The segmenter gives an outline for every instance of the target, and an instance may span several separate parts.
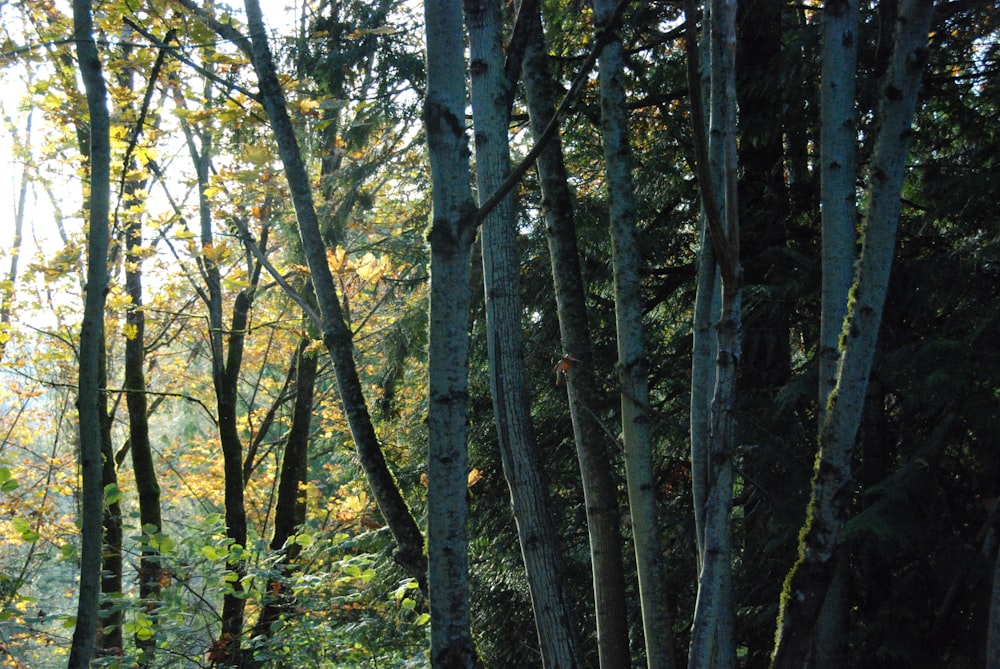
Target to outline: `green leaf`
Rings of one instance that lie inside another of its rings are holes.
[[[122,493],[116,483],[110,483],[104,486],[104,490],[105,502],[110,505],[117,503],[122,499]]]
[[[228,552],[224,551],[221,551],[215,547],[210,545],[206,545],[201,547],[200,551],[204,557],[211,561],[216,561],[226,556]]]

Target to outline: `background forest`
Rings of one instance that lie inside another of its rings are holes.
[[[0,2],[5,217],[0,225],[0,666],[7,667],[706,667],[1000,668],[1000,332],[1000,9],[986,0],[805,1],[517,0],[307,0],[237,4],[190,0]]]

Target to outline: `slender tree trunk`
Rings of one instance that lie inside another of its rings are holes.
[[[126,315],[126,326],[132,330],[126,335],[125,350],[124,386],[129,419],[129,447],[138,496],[140,522],[145,540],[142,544],[139,571],[139,597],[149,607],[155,607],[160,597],[160,585],[161,567],[158,547],[150,539],[162,530],[160,492],[149,434],[145,373],[145,324],[142,289],[141,221],[136,218],[130,220],[125,229],[126,245],[126,292],[132,300]],[[136,638],[136,645],[141,655],[141,664],[145,666],[150,662],[155,651],[155,636],[147,638]]]
[[[302,486],[308,481],[308,446],[318,362],[316,355],[307,352],[308,340],[302,339],[296,353],[295,374],[295,396],[291,426],[284,440],[284,449],[279,476],[273,536],[270,545],[272,551],[284,553],[277,567],[282,577],[290,575],[301,549],[299,544],[287,542],[305,521],[306,502]],[[271,579],[266,589],[265,601],[256,626],[256,636],[271,636],[271,627],[281,616],[292,612],[293,602],[292,596],[286,592],[281,579]]]
[[[487,325],[487,339],[492,397],[501,458],[510,491],[544,667],[581,667],[583,663],[574,616],[562,579],[563,556],[551,512],[547,487],[541,470],[530,412],[522,350],[520,285],[513,197],[508,195],[484,219],[481,234]],[[498,0],[464,0],[464,9],[470,44],[471,94],[475,138],[476,178],[481,197],[494,192],[503,183],[510,170],[507,97],[509,85],[505,76],[501,11]]]
[[[428,0],[424,3],[427,52],[427,88],[424,111],[432,180],[433,217],[429,234],[431,254],[431,276],[429,350],[428,544],[431,621],[431,663],[436,669],[472,668],[475,654],[470,636],[466,482],[467,466],[468,325],[470,292],[470,254],[476,230],[471,217],[475,210],[469,185],[469,153],[464,121],[466,91],[463,35],[460,0]]]
[[[98,653],[105,656],[120,656],[123,652],[123,640],[122,625],[124,618],[122,606],[123,558],[123,534],[121,504],[117,498],[120,494],[111,430],[111,417],[106,393],[102,393],[100,404],[101,418],[102,484],[104,491],[115,491],[113,498],[106,495],[103,512],[103,540],[101,582],[102,599],[100,607],[101,619],[98,635]],[[100,350],[100,384],[102,389],[107,388],[107,366],[106,343],[102,338]]]
[[[798,559],[787,577],[781,597],[773,664],[777,668],[802,667],[807,660],[809,641],[832,578],[833,559],[850,507],[851,458],[864,404],[891,268],[900,208],[900,200],[913,116],[928,54],[927,41],[933,7],[932,0],[902,0],[899,7],[892,58],[882,86],[877,116],[878,124],[869,175],[869,208],[864,220],[862,249],[841,340],[841,357],[836,386],[830,394],[819,439],[819,449],[806,524],[801,532]]]
[[[857,168],[856,155],[857,133],[855,102],[859,4],[856,0],[838,0],[824,4],[820,114],[820,186],[822,229],[822,276],[820,341],[818,347],[818,415],[822,426],[827,400],[835,388],[840,357],[838,341],[847,310],[848,296],[856,255],[857,206],[856,199]],[[841,666],[848,615],[847,592],[850,554],[843,546],[834,556],[833,579],[816,627],[813,652],[817,669],[835,669]]]
[[[572,199],[559,135],[548,142],[538,158],[538,169],[564,358],[563,366],[586,509],[592,571],[599,660],[602,669],[623,669],[630,666],[622,545],[616,483],[604,432],[596,416],[599,395],[593,370],[593,357],[585,294],[579,257]],[[533,136],[538,142],[555,111],[554,82],[548,60],[539,12],[532,13],[522,69],[524,85]]]
[[[87,280],[83,324],[81,328],[78,407],[80,431],[80,465],[83,481],[81,517],[82,533],[79,601],[68,666],[72,669],[87,669],[93,655],[98,621],[102,540],[103,487],[102,483],[100,355],[104,329],[103,323],[108,277],[107,261],[109,241],[108,225],[110,204],[110,121],[107,104],[107,91],[95,41],[91,1],[73,0],[74,32],[80,72],[86,92],[90,131],[89,142],[90,191],[87,209],[89,215]]]
[[[189,131],[188,140],[189,150],[196,169],[199,199],[200,239],[203,253],[199,256],[199,265],[206,284],[213,385],[216,398],[216,409],[224,472],[224,510],[228,538],[234,546],[246,547],[247,525],[244,498],[243,459],[243,445],[238,429],[238,382],[246,330],[253,297],[253,285],[239,292],[234,302],[232,317],[228,329],[223,316],[223,293],[220,270],[215,260],[213,223],[210,203],[206,193],[209,186],[209,168],[212,152],[211,138],[206,132],[199,133],[200,147],[195,144],[193,136]],[[245,574],[245,564],[239,560],[226,563],[227,581],[231,591],[224,594],[220,640],[226,647],[221,653],[225,666],[238,666],[241,661],[241,642],[246,598],[242,594],[242,578]]]
[[[10,243],[10,264],[5,283],[0,290],[0,363],[4,359],[5,348],[11,334],[10,325],[16,291],[16,286],[18,274],[19,256],[22,243],[23,222],[25,217],[27,196],[30,178],[30,166],[26,161],[22,169],[21,180],[17,200],[14,210],[14,236]],[[31,142],[31,135],[33,115],[29,114],[25,131],[25,143]],[[9,127],[14,131],[13,121],[5,118]]]
[[[731,521],[737,368],[741,343],[741,287],[742,281],[737,194],[736,97],[735,81],[736,3],[732,0],[714,0],[707,9],[706,23],[709,63],[704,66],[709,75],[710,125],[706,133],[698,46],[693,22],[688,27],[689,78],[697,167],[708,234],[719,269],[721,305],[716,331],[715,383],[709,414],[707,454],[703,444],[692,443],[693,459],[705,469],[695,476],[704,489],[695,498],[703,506],[699,538],[703,540],[697,596],[688,661],[689,668],[732,667],[735,661],[731,582]],[[686,4],[687,20],[694,21],[693,1]],[[699,411],[703,411],[704,391],[698,390]],[[699,280],[710,286],[709,280],[703,275]]]
[[[255,0],[245,0],[250,33],[255,37],[248,46],[240,35],[233,36],[239,45],[252,53],[264,107],[270,120],[284,168],[313,285],[322,316],[323,340],[333,362],[340,396],[360,461],[377,504],[398,545],[394,558],[418,583],[425,595],[427,591],[427,562],[423,537],[388,467],[373,427],[353,358],[353,345],[351,333],[346,324],[329,266],[310,187],[310,179],[301,155],[268,45],[259,3]]]
[[[601,106],[601,119],[611,231],[618,351],[618,374],[621,396],[621,416],[626,475],[637,567],[647,665],[652,668],[674,667],[671,616],[667,605],[653,465],[649,410],[648,363],[645,357],[642,316],[643,306],[640,277],[641,260],[636,237],[637,218],[632,181],[632,159],[628,133],[624,81],[624,49],[620,39],[612,39],[601,53],[598,66]],[[604,27],[617,4],[611,0],[595,0],[595,24]]]

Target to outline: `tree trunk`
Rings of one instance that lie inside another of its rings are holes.
[[[429,352],[428,544],[431,622],[431,664],[438,669],[466,669],[473,666],[474,652],[470,633],[467,541],[467,448],[468,328],[470,292],[470,256],[476,228],[471,217],[475,210],[469,185],[469,153],[464,124],[465,87],[464,44],[459,0],[428,0],[424,3],[427,51],[427,89],[424,112],[432,181],[433,217],[429,234],[431,257]]]
[[[142,289],[141,247],[142,239],[140,219],[132,219],[125,227],[126,247],[126,292],[132,299],[126,317],[126,326],[132,329],[125,338],[124,387],[129,418],[129,447],[138,496],[140,522],[144,539],[141,550],[139,573],[139,597],[148,606],[155,606],[160,597],[160,583],[161,567],[158,548],[151,538],[162,530],[160,492],[149,434],[145,373],[145,324]],[[136,645],[141,655],[141,665],[149,664],[155,651],[155,636],[146,638],[136,637]]]
[[[558,134],[546,144],[537,161],[563,353],[563,369],[586,509],[592,571],[599,660],[602,669],[623,669],[630,666],[621,530],[616,487],[604,431],[596,418],[599,396],[593,371],[593,357],[585,294],[578,249],[572,198]],[[533,137],[537,143],[555,112],[554,82],[548,60],[539,12],[532,13],[522,69],[525,92]]]
[[[83,482],[81,517],[82,539],[78,609],[68,665],[71,669],[87,669],[93,655],[97,628],[101,581],[103,491],[101,453],[102,434],[100,367],[104,311],[108,281],[107,259],[109,242],[108,226],[110,203],[110,121],[107,104],[107,92],[94,36],[92,5],[89,0],[73,0],[74,34],[81,76],[86,92],[90,131],[89,149],[90,191],[87,209],[89,216],[87,285],[80,341],[79,386],[78,405],[80,432],[80,466]]]
[[[821,432],[807,520],[800,535],[799,556],[788,576],[781,597],[773,665],[779,668],[802,667],[807,659],[810,639],[833,574],[833,557],[849,512],[851,499],[851,458],[865,399],[893,258],[905,164],[922,74],[928,57],[927,38],[933,9],[931,0],[905,0],[900,3],[892,59],[881,89],[873,154],[869,174],[869,207],[863,226],[863,245],[840,342],[841,357],[836,386],[829,396]]]
[[[828,397],[836,385],[840,353],[838,343],[847,310],[847,298],[856,256],[857,207],[856,200],[857,167],[856,158],[857,128],[855,109],[856,72],[859,11],[858,0],[833,0],[825,4],[822,51],[820,153],[822,240],[821,331],[819,346],[819,397],[821,425]]]
[[[122,626],[123,620],[122,597],[123,567],[123,534],[121,504],[118,498],[119,494],[115,455],[111,435],[111,416],[109,412],[107,393],[102,393],[100,402],[101,420],[102,486],[105,491],[112,491],[113,496],[105,495],[103,514],[103,541],[101,579],[101,621],[98,634],[98,654],[106,656],[119,656],[123,654],[123,639]],[[100,349],[100,385],[102,389],[107,389],[107,366],[106,341],[102,338]]]
[[[519,266],[512,196],[508,195],[484,218],[481,236],[487,324],[487,340],[492,398],[502,463],[510,491],[544,667],[581,667],[583,663],[574,616],[563,582],[560,566],[564,559],[550,508],[548,492],[537,455],[537,445],[531,418],[522,350]],[[505,77],[500,4],[495,0],[464,0],[464,9],[470,44],[471,94],[475,140],[476,176],[480,196],[484,199],[504,182],[510,170],[507,97],[509,85]]]
[[[22,243],[22,232],[26,209],[26,203],[31,170],[29,161],[25,163],[22,169],[20,186],[18,192],[17,202],[14,206],[13,216],[14,222],[14,234],[10,244],[10,264],[6,279],[0,291],[0,363],[3,359],[7,343],[11,334],[11,329],[10,325],[16,291],[16,285],[18,276],[19,256]],[[29,114],[25,131],[25,145],[31,142],[31,136],[33,115]],[[13,121],[5,118],[6,124],[11,128],[13,140],[17,142]]]
[[[301,155],[268,45],[259,3],[255,0],[245,0],[250,33],[259,37],[250,41],[263,104],[270,120],[284,168],[313,285],[322,316],[323,340],[333,362],[340,396],[360,461],[377,504],[397,544],[395,559],[419,585],[423,593],[427,594],[427,558],[424,553],[423,537],[387,465],[372,424],[354,361],[352,335],[346,324],[329,266],[310,187],[310,179]]]
[[[696,492],[696,504],[703,504],[699,537],[703,541],[696,603],[688,662],[689,668],[730,667],[735,665],[731,572],[731,522],[737,367],[741,343],[741,287],[742,281],[737,194],[736,97],[735,83],[736,3],[731,0],[715,0],[707,9],[704,29],[708,35],[708,64],[701,65],[693,21],[693,2],[687,2],[689,77],[697,166],[707,230],[718,265],[721,282],[720,320],[716,325],[714,388],[709,414],[706,444],[692,444],[692,462],[704,466],[704,471],[691,474],[704,489]],[[701,66],[708,73],[710,98],[710,130],[705,129]],[[697,390],[699,411],[703,411],[704,390]],[[699,280],[707,288],[712,284],[704,274]],[[699,428],[699,436],[706,436],[703,423]],[[712,376],[703,369],[700,376]],[[703,264],[699,271],[708,272]]]
[[[822,426],[828,397],[835,388],[840,357],[838,341],[847,310],[848,297],[856,255],[857,206],[856,199],[857,167],[856,156],[857,128],[855,108],[856,73],[859,9],[858,0],[838,0],[824,5],[820,105],[820,185],[822,232],[822,274],[820,340],[818,346],[818,415]],[[834,557],[833,578],[815,630],[813,655],[817,669],[835,669],[841,666],[849,611],[845,593],[848,585],[850,553],[843,546]]]
[[[197,260],[206,284],[213,386],[216,398],[216,409],[224,472],[224,510],[228,538],[235,547],[246,548],[247,524],[244,497],[243,462],[243,445],[238,429],[238,382],[246,330],[254,289],[252,285],[238,293],[234,302],[231,322],[227,329],[223,316],[223,292],[220,271],[215,261],[213,223],[210,203],[206,193],[209,186],[209,169],[212,152],[211,137],[205,132],[199,133],[200,147],[196,145],[191,131],[187,129],[189,150],[196,169],[199,203],[200,237],[202,253]],[[245,574],[245,564],[239,560],[226,562],[227,582],[232,590],[224,594],[220,640],[224,647],[220,652],[225,666],[238,666],[241,661],[241,642],[246,598],[242,595],[242,578]]]
[[[628,133],[624,80],[624,49],[620,39],[611,39],[601,52],[598,69],[601,105],[601,119],[611,234],[618,351],[618,374],[621,396],[621,416],[626,476],[637,567],[647,665],[652,668],[674,667],[671,621],[666,595],[651,444],[648,381],[648,363],[645,357],[642,316],[643,306],[640,277],[641,260],[636,237],[636,214],[632,180],[632,159]],[[594,5],[596,26],[605,27],[615,8],[615,1],[597,0]]]
[[[285,551],[277,567],[283,577],[290,574],[301,549],[299,544],[287,542],[305,521],[306,501],[302,487],[308,480],[308,455],[309,435],[313,406],[314,390],[318,367],[317,355],[306,352],[309,340],[303,339],[299,344],[296,355],[295,372],[295,396],[291,426],[284,440],[284,449],[279,476],[273,535],[270,545],[271,550],[276,552]],[[265,600],[256,628],[256,636],[271,636],[271,628],[283,613],[292,613],[293,600],[280,579],[271,579],[265,591]]]

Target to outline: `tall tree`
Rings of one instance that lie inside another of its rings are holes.
[[[86,92],[90,136],[87,144],[89,148],[90,188],[87,210],[89,219],[87,281],[83,323],[80,336],[79,387],[78,403],[80,438],[80,467],[83,483],[80,514],[82,538],[78,608],[68,667],[72,669],[85,669],[90,666],[98,626],[103,538],[102,525],[104,494],[102,482],[102,395],[104,391],[100,384],[106,291],[108,284],[108,264],[110,196],[110,116],[108,111],[107,92],[94,34],[91,0],[73,0],[74,34],[81,76]]]
[[[580,667],[583,663],[573,613],[562,577],[562,552],[551,511],[547,486],[542,474],[531,416],[523,352],[518,250],[513,198],[510,194],[485,216],[481,232],[482,258],[485,293],[490,383],[499,447],[510,494],[526,571],[544,667]],[[496,192],[510,172],[508,132],[509,118],[507,102],[510,84],[505,75],[501,8],[497,0],[466,0],[463,4],[470,45],[471,95],[475,141],[476,177],[480,196]]]
[[[321,316],[323,342],[333,362],[341,399],[360,462],[376,502],[398,546],[394,558],[425,591],[427,586],[427,559],[423,551],[423,536],[387,465],[367,407],[353,356],[352,334],[346,323],[329,264],[310,185],[310,180],[289,115],[268,43],[259,3],[255,0],[246,0],[249,29],[253,38],[249,40],[231,28],[199,13],[213,28],[252,56],[259,83],[261,101],[270,120],[289,187],[301,238]],[[197,6],[184,0],[185,4],[198,11]]]
[[[824,3],[820,95],[820,175],[822,270],[820,337],[818,348],[819,386],[818,390],[819,426],[823,424],[827,399],[836,386],[840,354],[838,342],[846,314],[856,252],[857,206],[857,162],[856,158],[857,124],[855,101],[859,16],[859,3],[853,0]],[[820,669],[832,669],[843,665],[842,651],[847,617],[846,597],[848,557],[840,550],[833,558],[837,563],[815,635],[815,661]]]
[[[537,164],[563,354],[562,365],[581,476],[586,512],[592,574],[599,660],[602,669],[619,669],[630,666],[622,544],[617,489],[605,432],[598,418],[599,394],[593,369],[594,359],[574,216],[574,206],[560,138],[557,132],[541,149]],[[526,101],[534,140],[541,143],[547,127],[555,115],[555,86],[543,33],[540,12],[530,12],[522,70]]]
[[[800,536],[799,557],[784,583],[772,664],[777,668],[805,666],[810,640],[832,577],[834,555],[850,510],[851,459],[864,405],[894,256],[902,185],[921,79],[928,57],[927,41],[933,9],[932,0],[903,0],[899,3],[892,57],[880,89],[875,138],[868,178],[868,207],[862,227],[862,246],[840,342],[840,361],[835,388],[829,394],[822,425],[807,519]]]
[[[0,362],[2,362],[11,333],[11,318],[15,300],[23,228],[26,211],[26,206],[30,183],[30,163],[25,154],[17,197],[13,212],[14,224],[13,237],[10,243],[10,265],[0,295]],[[6,129],[10,131],[15,145],[21,145],[25,149],[30,145],[33,121],[33,114],[29,114],[26,123],[24,140],[17,138],[17,129],[12,119],[4,113],[4,124]]]
[[[741,340],[741,292],[743,273],[740,263],[740,235],[737,196],[736,91],[735,86],[736,2],[719,0],[706,5],[707,58],[701,59],[694,30],[694,2],[685,3],[688,25],[687,52],[696,162],[707,234],[720,276],[720,314],[716,327],[714,387],[707,431],[702,426],[700,433],[708,443],[692,443],[692,463],[703,465],[704,471],[691,471],[703,487],[703,498],[696,501],[696,512],[702,514],[698,536],[702,543],[698,587],[688,664],[690,668],[734,666],[735,660],[732,625],[731,560],[731,523],[736,379]],[[709,123],[705,123],[701,66],[708,73]],[[699,289],[712,287],[704,275],[699,280]],[[698,272],[709,269],[703,263]]]
[[[598,70],[601,105],[601,123],[611,236],[618,356],[617,368],[621,400],[621,419],[627,484],[639,585],[647,666],[668,668],[674,666],[671,616],[668,606],[653,467],[647,360],[644,341],[643,304],[640,275],[642,264],[636,233],[637,217],[632,177],[633,164],[628,125],[625,91],[625,50],[620,38],[611,38],[600,54]],[[613,0],[599,0],[594,4],[596,26],[613,32],[617,5]]]
[[[475,237],[474,204],[470,187],[469,152],[464,121],[466,91],[464,58],[456,56],[465,52],[460,0],[428,0],[424,3],[427,52],[427,89],[425,98],[424,121],[431,169],[433,213],[430,229],[431,277],[429,339],[428,476],[428,547],[431,620],[431,664],[440,669],[467,669],[473,666],[475,655],[470,634],[466,484],[467,480],[468,342],[471,246]]]

